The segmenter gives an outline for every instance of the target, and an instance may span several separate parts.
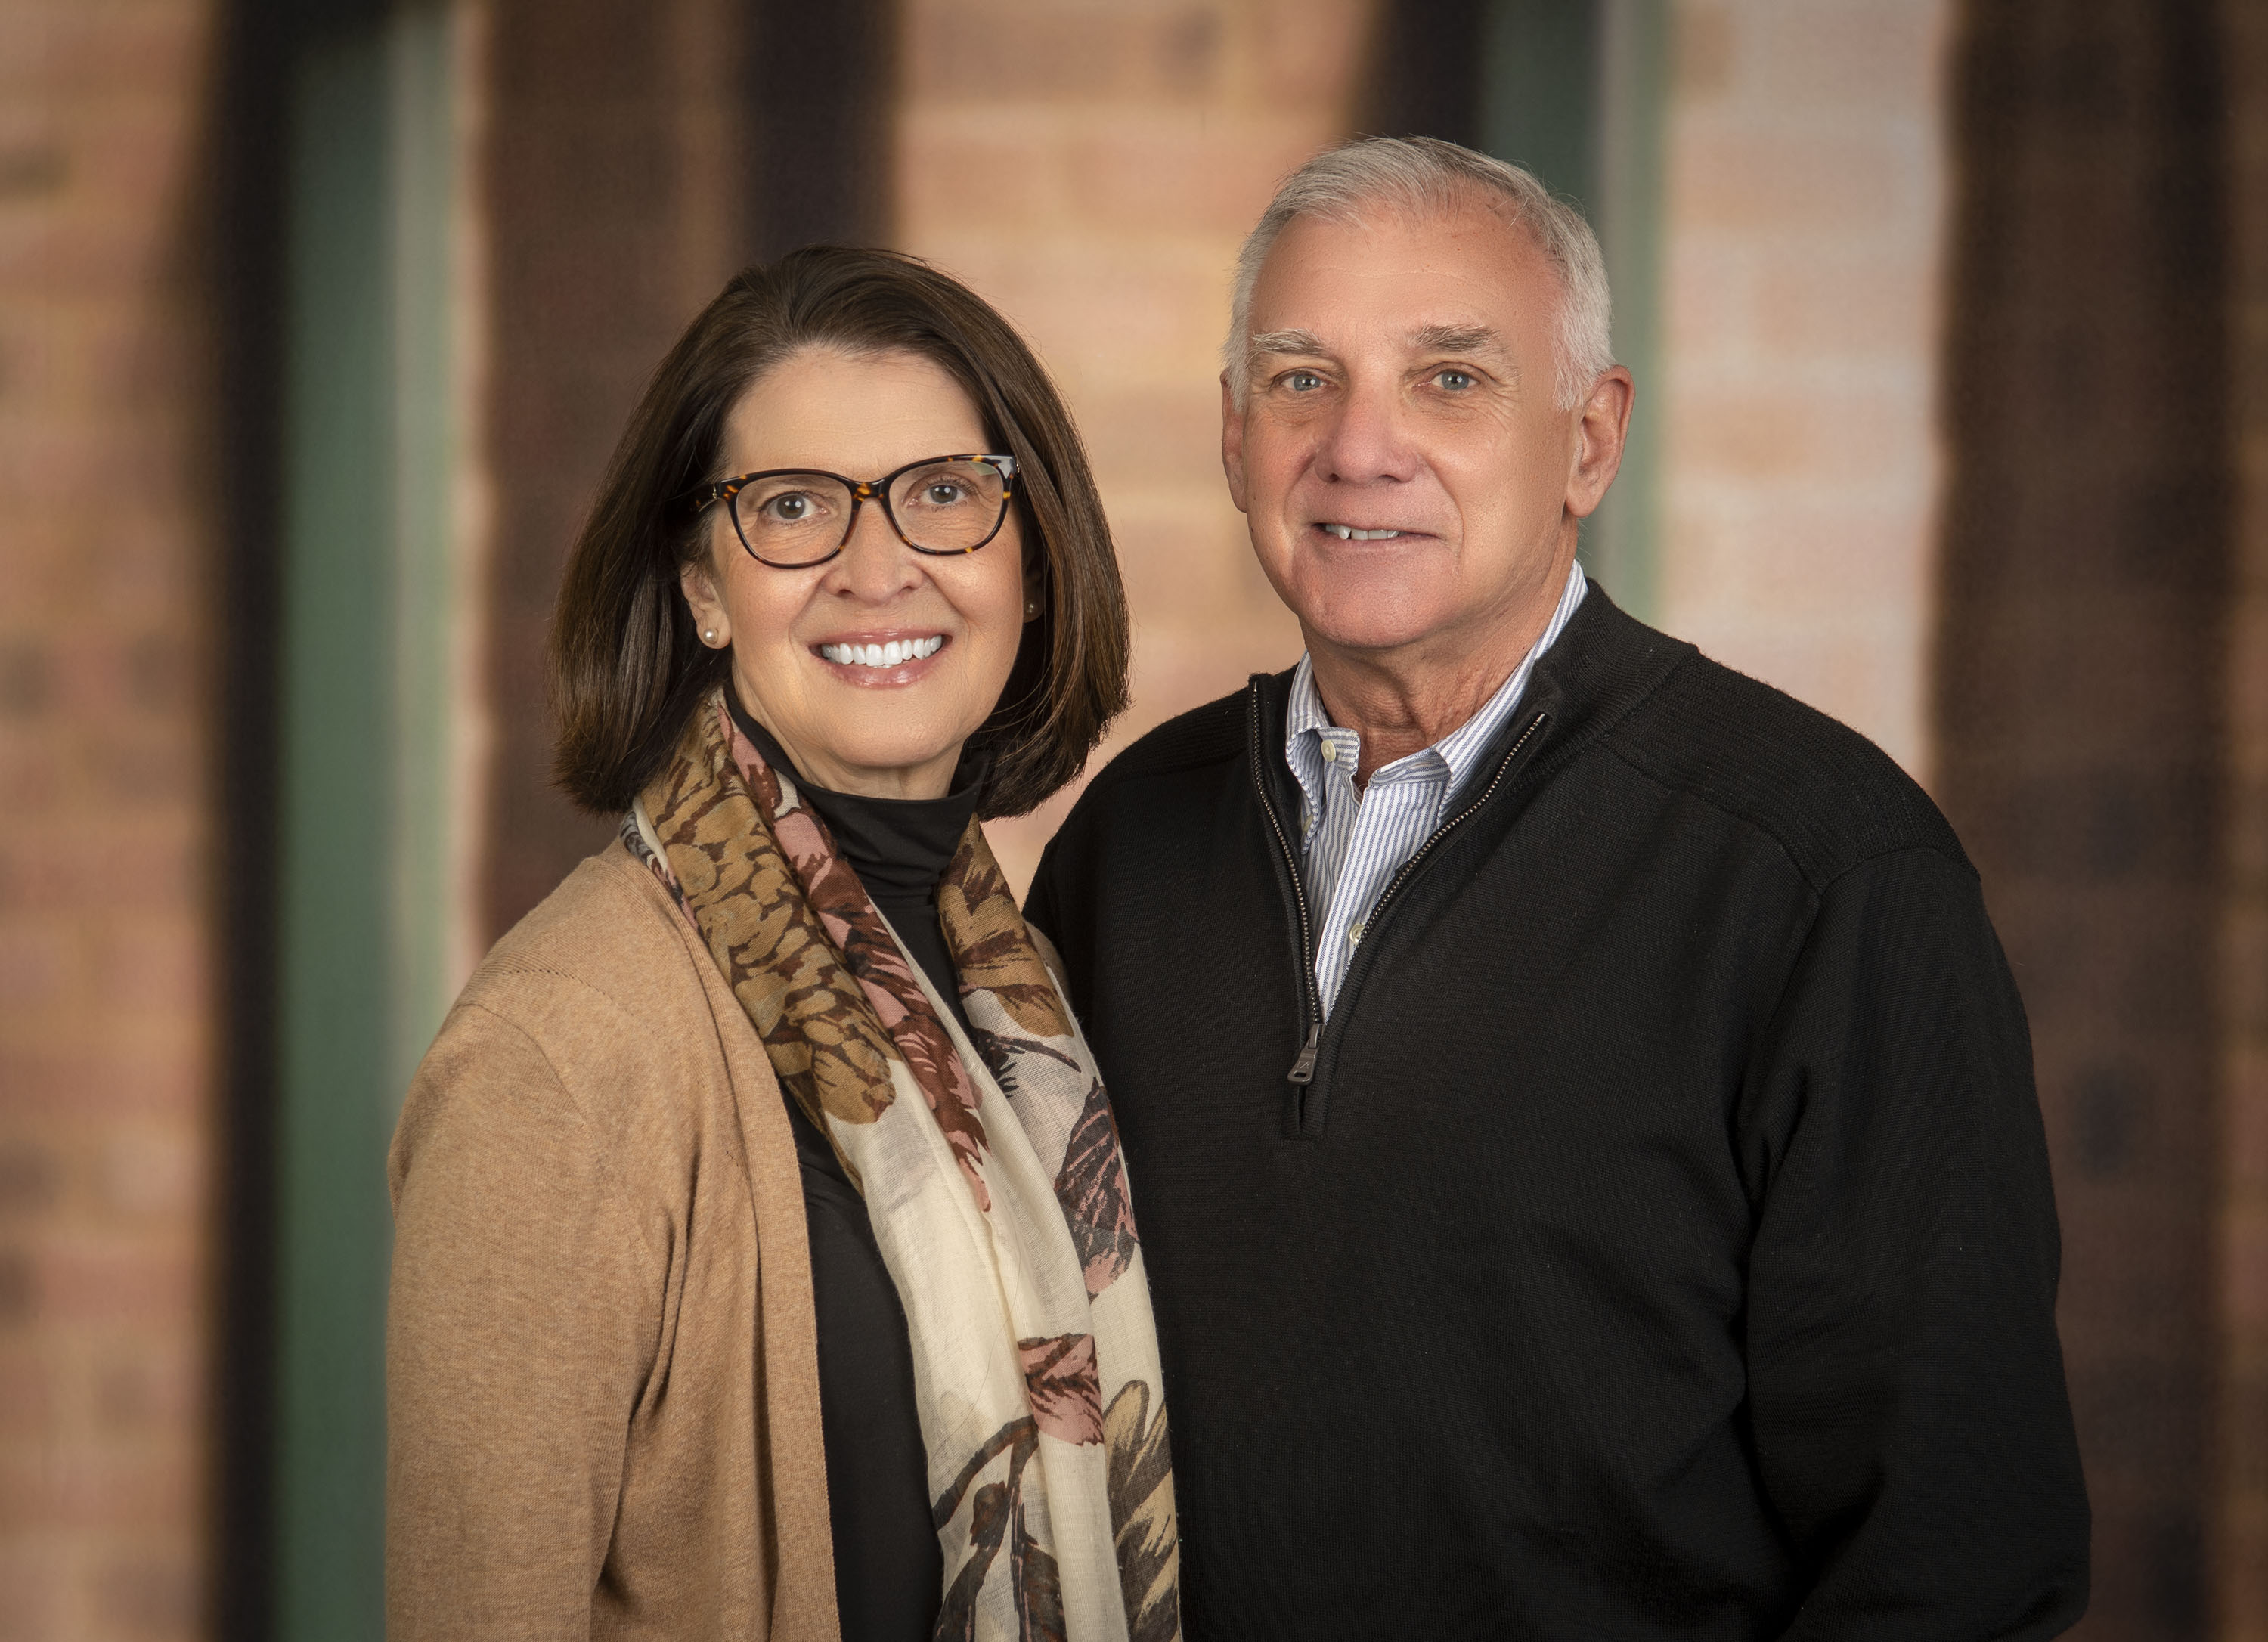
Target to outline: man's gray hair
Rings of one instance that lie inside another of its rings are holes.
[[[1527,229],[1558,281],[1561,296],[1555,332],[1557,401],[1563,411],[1580,404],[1600,376],[1612,366],[1610,291],[1604,261],[1597,239],[1582,214],[1524,168],[1434,137],[1362,137],[1319,154],[1285,179],[1241,248],[1236,266],[1231,328],[1223,359],[1236,404],[1243,405],[1250,379],[1249,323],[1252,296],[1262,266],[1279,235],[1296,217],[1313,217],[1343,224],[1360,221],[1366,207],[1381,206],[1420,218],[1440,217],[1470,201],[1476,190]]]

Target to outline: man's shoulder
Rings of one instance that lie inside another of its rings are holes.
[[[1606,739],[1617,756],[1651,778],[1772,836],[1814,887],[1822,887],[1867,859],[1909,849],[1930,849],[1967,865],[1953,829],[1918,784],[1865,735],[1778,689],[1693,652],[1681,662],[1640,706],[1622,718]]]
[[[1245,757],[1251,732],[1251,692],[1248,687],[1182,713],[1150,730],[1112,759],[1091,778],[1072,815],[1104,807],[1130,789],[1160,777],[1233,768]]]

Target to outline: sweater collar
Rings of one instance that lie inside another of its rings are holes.
[[[1557,760],[1602,737],[1663,682],[1695,646],[1658,632],[1619,609],[1594,579],[1550,647],[1538,656],[1520,709],[1506,716],[1475,762],[1476,769],[1494,770],[1541,713],[1543,717],[1525,761]],[[1275,674],[1253,674],[1249,683],[1256,769],[1282,814],[1297,814],[1297,784],[1284,754],[1294,668]]]

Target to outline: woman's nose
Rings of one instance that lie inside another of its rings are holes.
[[[883,603],[914,585],[921,576],[916,556],[894,530],[878,497],[862,502],[858,510],[848,540],[834,563],[830,578],[838,591],[866,603]]]

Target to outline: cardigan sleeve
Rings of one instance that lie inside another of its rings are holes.
[[[1755,1447],[1762,1484],[1811,1577],[1786,1639],[1940,1638],[1947,1642],[2053,1637],[2086,1607],[2089,1521],[2054,1320],[2059,1239],[2023,1009],[1970,868],[1935,850],[1913,849],[1865,862],[1830,885],[1747,1086],[1738,1131],[1759,1219],[1750,1262],[1746,1340]]]
[[[535,1041],[512,1022],[479,1005],[460,1005],[422,1065],[409,1095],[388,1165],[395,1221],[387,1331],[387,1606],[391,1642],[438,1642],[442,1638],[587,1639],[622,1480],[626,1433],[655,1359],[663,1282],[593,1132]]]

